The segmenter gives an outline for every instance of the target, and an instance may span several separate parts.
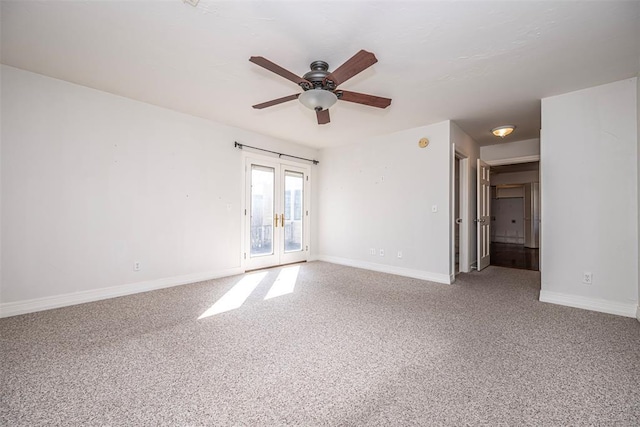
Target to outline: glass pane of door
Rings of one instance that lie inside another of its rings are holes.
[[[284,179],[284,252],[293,252],[302,251],[303,245],[303,203],[304,199],[303,195],[304,173],[285,170]]]
[[[250,257],[270,255],[274,253],[273,240],[274,242],[274,201],[275,169],[263,166],[251,165],[251,207],[250,240]]]

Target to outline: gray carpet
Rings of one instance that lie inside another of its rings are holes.
[[[369,426],[410,425],[599,425],[640,426],[640,325],[637,320],[537,302],[540,273],[496,267],[459,277],[456,285],[449,286],[318,262],[301,265],[294,293],[264,300],[280,269],[272,269],[240,308],[197,320],[243,276],[237,276],[0,320],[2,391],[0,417],[1,425],[127,425],[303,425]]]

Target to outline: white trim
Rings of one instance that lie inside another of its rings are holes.
[[[318,255],[316,258],[317,260],[331,263],[380,272],[418,279],[445,284],[451,284],[451,276],[447,274],[430,273],[425,271],[385,265],[358,260],[322,255]]]
[[[491,166],[495,166],[512,164],[525,163],[531,162],[540,161],[540,154],[525,156],[518,157],[505,159],[487,160],[481,159],[486,163]]]
[[[640,305],[638,305],[636,313],[636,318],[640,323]]]
[[[591,298],[542,290],[539,299],[542,302],[550,303],[600,312],[628,317],[632,318],[636,316],[636,304],[632,303],[630,304],[595,298]]]
[[[34,299],[0,304],[0,318],[35,312],[79,304],[139,293],[198,282],[245,273],[240,267],[212,272],[202,273],[171,277],[134,283],[111,287],[65,294]]]

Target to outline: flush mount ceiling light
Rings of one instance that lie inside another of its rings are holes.
[[[512,133],[516,126],[512,125],[504,125],[492,129],[491,132],[496,136],[502,138]]]
[[[308,90],[300,94],[298,98],[301,103],[306,107],[312,110],[321,111],[326,110],[332,106],[336,103],[338,99],[336,95],[332,92],[327,90],[317,88]]]

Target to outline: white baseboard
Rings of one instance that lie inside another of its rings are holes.
[[[392,266],[345,258],[322,255],[317,255],[316,260],[342,265],[391,274],[408,277],[445,284],[451,284],[451,278],[449,274],[444,274],[432,273],[420,270],[409,269],[401,267]]]
[[[240,267],[218,271],[165,278],[91,290],[77,292],[28,300],[0,304],[0,318],[46,310],[79,304],[138,293],[197,282],[244,273]]]
[[[640,305],[638,305],[636,313],[636,318],[640,323]]]
[[[585,309],[600,312],[628,317],[632,318],[637,316],[637,309],[634,303],[628,304],[607,300],[573,295],[541,290],[539,301],[577,308]]]

